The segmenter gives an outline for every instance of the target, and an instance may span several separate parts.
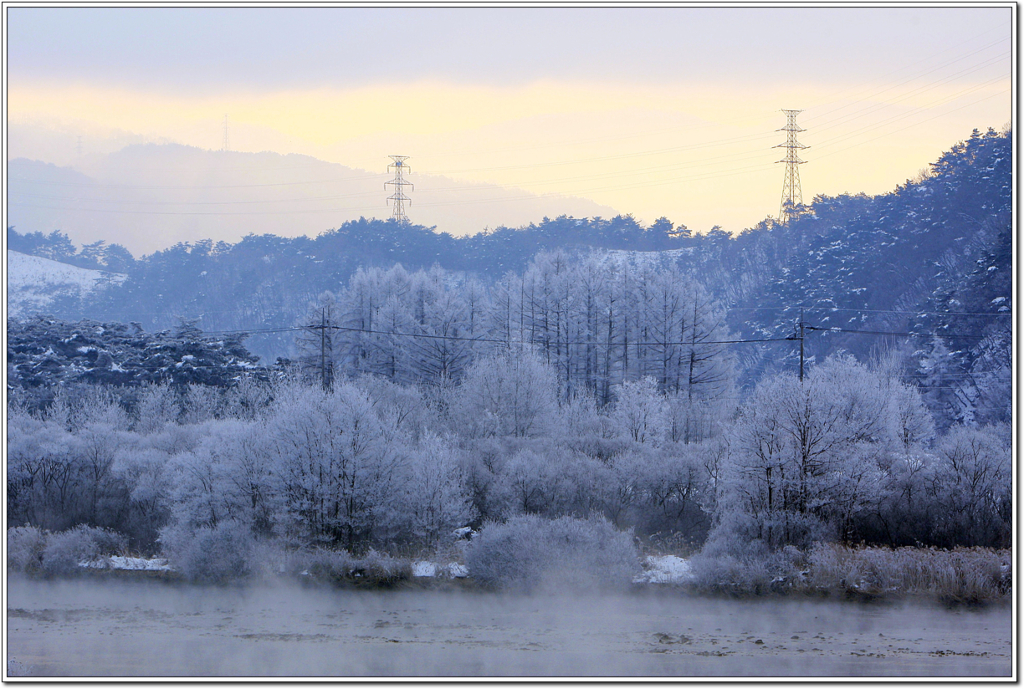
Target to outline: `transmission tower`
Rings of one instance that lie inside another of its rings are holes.
[[[403,175],[405,171],[409,170],[408,166],[404,161],[410,156],[391,155],[390,158],[394,161],[387,167],[390,172],[393,168],[395,172],[395,177],[392,181],[385,182],[385,191],[388,185],[393,185],[395,189],[393,194],[387,199],[394,202],[392,218],[397,221],[403,223],[408,222],[408,218],[405,213],[404,205],[407,201],[411,206],[411,200],[404,192],[404,187],[408,186],[414,190],[414,185],[404,180]]]
[[[795,216],[802,205],[802,194],[798,166],[806,161],[801,160],[798,155],[798,150],[810,148],[797,142],[797,133],[805,130],[796,124],[796,117],[802,110],[781,110],[787,115],[787,126],[777,131],[787,131],[787,142],[773,147],[786,149],[786,157],[778,162],[786,162],[786,169],[779,216],[780,223],[787,224],[791,217]]]

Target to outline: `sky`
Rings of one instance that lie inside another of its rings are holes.
[[[411,182],[417,174],[446,176],[453,184],[492,183],[540,195],[581,197],[649,223],[662,216],[702,233],[716,225],[735,233],[779,212],[783,183],[784,109],[798,109],[803,164],[799,169],[804,202],[819,194],[882,193],[913,177],[974,128],[1004,128],[1011,120],[1012,8],[1006,4],[981,7],[821,7],[419,8],[7,7],[8,160],[21,156],[73,167],[81,154],[108,153],[130,141],[173,142],[214,150],[224,147],[226,117],[230,151],[298,153],[376,173],[385,173],[390,153],[410,156]],[[389,217],[384,195],[367,196],[363,215]],[[429,190],[420,189],[412,207],[430,203]],[[504,224],[499,203],[489,226]]]

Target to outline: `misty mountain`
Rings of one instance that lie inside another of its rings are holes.
[[[213,151],[175,144],[135,144],[111,153],[83,156],[72,169],[21,158],[8,161],[8,223],[24,233],[62,231],[80,245],[100,239],[125,246],[136,254],[150,252],[199,236],[232,243],[250,234],[272,234],[285,237],[313,236],[359,217],[390,217],[385,186],[388,159],[383,155],[380,171],[366,171],[295,154]],[[571,214],[582,216],[613,215],[615,210],[584,199],[535,194],[489,184],[473,184],[419,171],[414,157],[408,180],[416,185],[407,214],[420,224],[459,236],[501,223],[525,224],[548,215]]]

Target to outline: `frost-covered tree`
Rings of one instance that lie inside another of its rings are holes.
[[[1010,544],[1012,510],[1011,481],[1011,459],[1007,428],[993,427],[974,429],[956,426],[938,443],[937,456],[931,491],[937,504],[936,535],[939,542],[944,544],[977,545],[1006,547]]]
[[[648,376],[635,381],[624,382],[620,387],[617,394],[617,400],[610,414],[610,419],[613,426],[621,436],[635,443],[656,446],[661,443],[668,425],[668,411],[665,398],[658,390],[657,383],[653,377]]]
[[[181,410],[177,394],[169,383],[161,383],[142,386],[136,396],[134,420],[134,428],[137,432],[145,434],[161,429],[164,425],[175,422],[179,419]]]
[[[170,457],[167,453],[141,443],[119,451],[111,470],[125,494],[124,519],[119,522],[117,529],[128,536],[133,547],[146,551],[152,550],[160,529],[166,525],[171,515],[172,475],[167,469]]]
[[[395,337],[390,333],[405,332],[410,323],[404,304],[411,289],[409,273],[398,263],[389,269],[361,268],[354,273],[339,298],[342,330],[338,331],[338,342],[344,353],[345,367],[357,373],[376,373],[394,378],[400,374],[405,339]]]
[[[537,356],[524,348],[513,351],[499,349],[486,357],[477,360],[470,368],[458,393],[454,414],[457,426],[466,437],[471,438],[512,436],[517,438],[536,437],[547,433],[556,417],[557,407],[557,389],[554,371]]]
[[[463,457],[452,441],[428,432],[409,453],[406,461],[396,475],[393,490],[380,510],[379,531],[393,540],[411,542],[422,547],[434,548],[450,537],[454,529],[464,526],[476,516],[472,503]]]
[[[806,543],[829,534],[842,538],[850,537],[853,522],[885,478],[884,467],[888,462],[888,452],[895,446],[905,453],[907,446],[927,437],[926,425],[893,422],[896,411],[916,408],[905,386],[847,357],[833,357],[811,370],[802,382],[789,373],[763,379],[742,409],[728,468],[728,483],[718,509],[742,511],[751,521],[756,537],[772,546]]]
[[[222,395],[222,405],[221,412],[224,417],[250,421],[254,420],[266,411],[273,398],[274,391],[272,383],[260,381],[251,376],[246,376],[239,379],[232,387],[225,389]]]
[[[189,383],[184,389],[182,422],[186,424],[201,423],[219,417],[222,405],[220,390],[214,387]]]
[[[395,449],[384,442],[381,424],[366,393],[353,384],[336,385],[332,393],[296,387],[283,391],[267,424],[281,495],[280,521],[284,529],[308,541],[340,545],[352,549],[364,546],[372,534],[376,509],[388,495],[399,459]]]

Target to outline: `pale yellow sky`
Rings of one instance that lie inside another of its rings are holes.
[[[53,152],[15,136],[19,126],[39,126],[83,136],[83,147],[101,148],[110,131],[211,149],[221,149],[226,114],[232,151],[300,153],[374,172],[384,172],[389,154],[411,155],[412,181],[423,175],[414,203],[430,208],[431,174],[452,178],[446,185],[487,182],[540,194],[580,196],[651,222],[662,215],[702,233],[717,224],[734,233],[778,212],[783,175],[779,145],[784,141],[782,108],[802,109],[800,141],[807,146],[800,171],[805,203],[818,194],[881,193],[908,179],[975,128],[1001,127],[1011,120],[1009,8],[997,13],[948,16],[919,15],[933,22],[920,36],[909,18],[905,30],[909,46],[895,47],[887,64],[878,48],[837,33],[834,54],[825,42],[803,58],[805,69],[782,69],[763,76],[764,64],[780,55],[743,48],[730,65],[726,45],[709,68],[680,46],[676,70],[635,79],[589,67],[567,72],[541,65],[527,69],[463,74],[440,63],[429,69],[375,73],[366,79],[293,79],[279,75],[264,80],[197,77],[192,89],[187,74],[133,80],[106,61],[91,74],[44,64],[49,53],[14,49],[8,83],[9,158],[22,155],[73,166],[77,151]],[[835,27],[846,15],[834,8],[807,21]],[[627,37],[634,50],[643,52],[643,37]],[[947,23],[953,39],[935,35]],[[381,204],[381,198],[367,198],[367,209]],[[659,20],[653,10],[636,21]],[[752,12],[730,15],[757,22]],[[573,46],[562,46],[563,53],[575,55]],[[852,45],[869,52],[851,55]],[[555,61],[559,50],[545,48]],[[964,27],[963,16],[978,21]],[[408,50],[407,59],[424,59]],[[46,33],[42,22],[32,31]]]

